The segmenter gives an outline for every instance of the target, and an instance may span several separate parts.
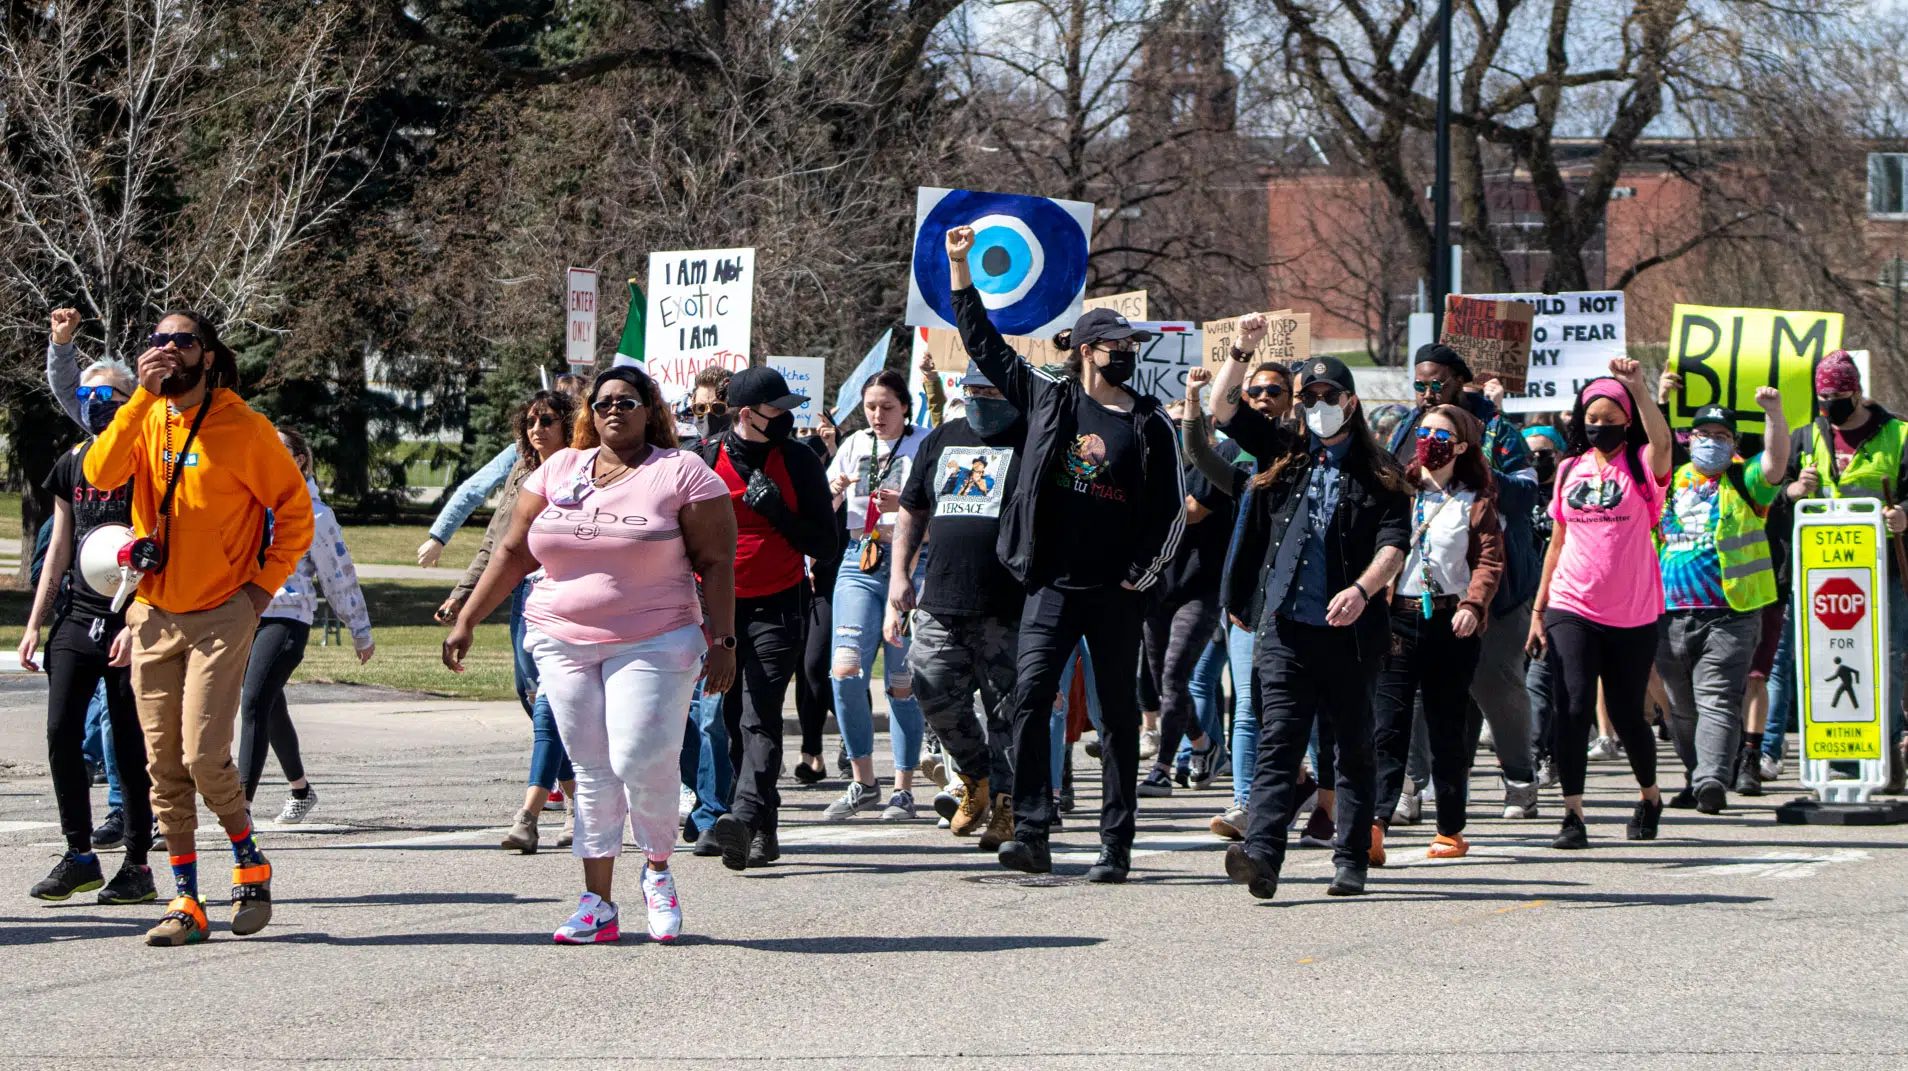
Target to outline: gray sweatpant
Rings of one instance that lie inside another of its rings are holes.
[[[1668,611],[1660,620],[1655,666],[1670,696],[1670,732],[1677,753],[1693,785],[1710,779],[1733,788],[1741,742],[1743,704],[1748,674],[1759,635],[1760,613],[1718,609]]]

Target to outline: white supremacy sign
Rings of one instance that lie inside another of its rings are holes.
[[[735,371],[749,366],[755,252],[754,248],[660,252],[650,253],[645,331],[645,361],[668,401],[677,401],[691,390],[695,374],[713,363]]]
[[[1588,291],[1557,294],[1483,294],[1466,296],[1483,299],[1527,302],[1535,306],[1527,386],[1521,394],[1506,395],[1502,408],[1509,412],[1546,412],[1569,408],[1582,385],[1591,379],[1609,374],[1609,360],[1627,355],[1624,298],[1622,291]]]

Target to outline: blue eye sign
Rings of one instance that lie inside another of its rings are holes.
[[[996,328],[1005,335],[1048,336],[1072,325],[1081,312],[1093,207],[1087,203],[1026,196],[923,187],[917,191],[917,222],[906,324],[947,329],[955,326],[944,237],[950,229],[965,225],[975,229],[975,245],[968,257],[969,269]]]

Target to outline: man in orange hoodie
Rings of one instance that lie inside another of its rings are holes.
[[[131,513],[136,533],[157,542],[159,566],[147,570],[112,652],[117,665],[130,657],[133,689],[147,746],[155,814],[166,841],[178,895],[146,938],[151,945],[176,946],[204,941],[209,928],[197,886],[195,789],[220,821],[234,849],[232,930],[237,935],[256,933],[271,919],[270,866],[257,847],[231,746],[247,659],[259,615],[308,549],[313,531],[312,507],[303,477],[269,421],[238,399],[235,355],[218,339],[215,325],[196,313],[172,313],[161,320],[137,366],[139,388],[89,450],[83,471],[96,486],[118,486],[136,477]]]

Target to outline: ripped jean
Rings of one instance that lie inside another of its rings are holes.
[[[853,545],[845,552],[832,599],[834,638],[831,660],[831,680],[835,711],[849,759],[871,758],[874,744],[873,712],[866,676],[878,649],[883,651],[885,681],[889,698],[891,743],[895,770],[914,770],[919,764],[924,724],[921,708],[913,696],[911,671],[908,666],[909,638],[905,636],[899,645],[884,645],[882,628],[888,593],[890,544],[883,544],[880,564],[874,573],[861,572],[858,547]],[[923,547],[917,560],[914,579],[917,592],[923,583],[929,548]]]

